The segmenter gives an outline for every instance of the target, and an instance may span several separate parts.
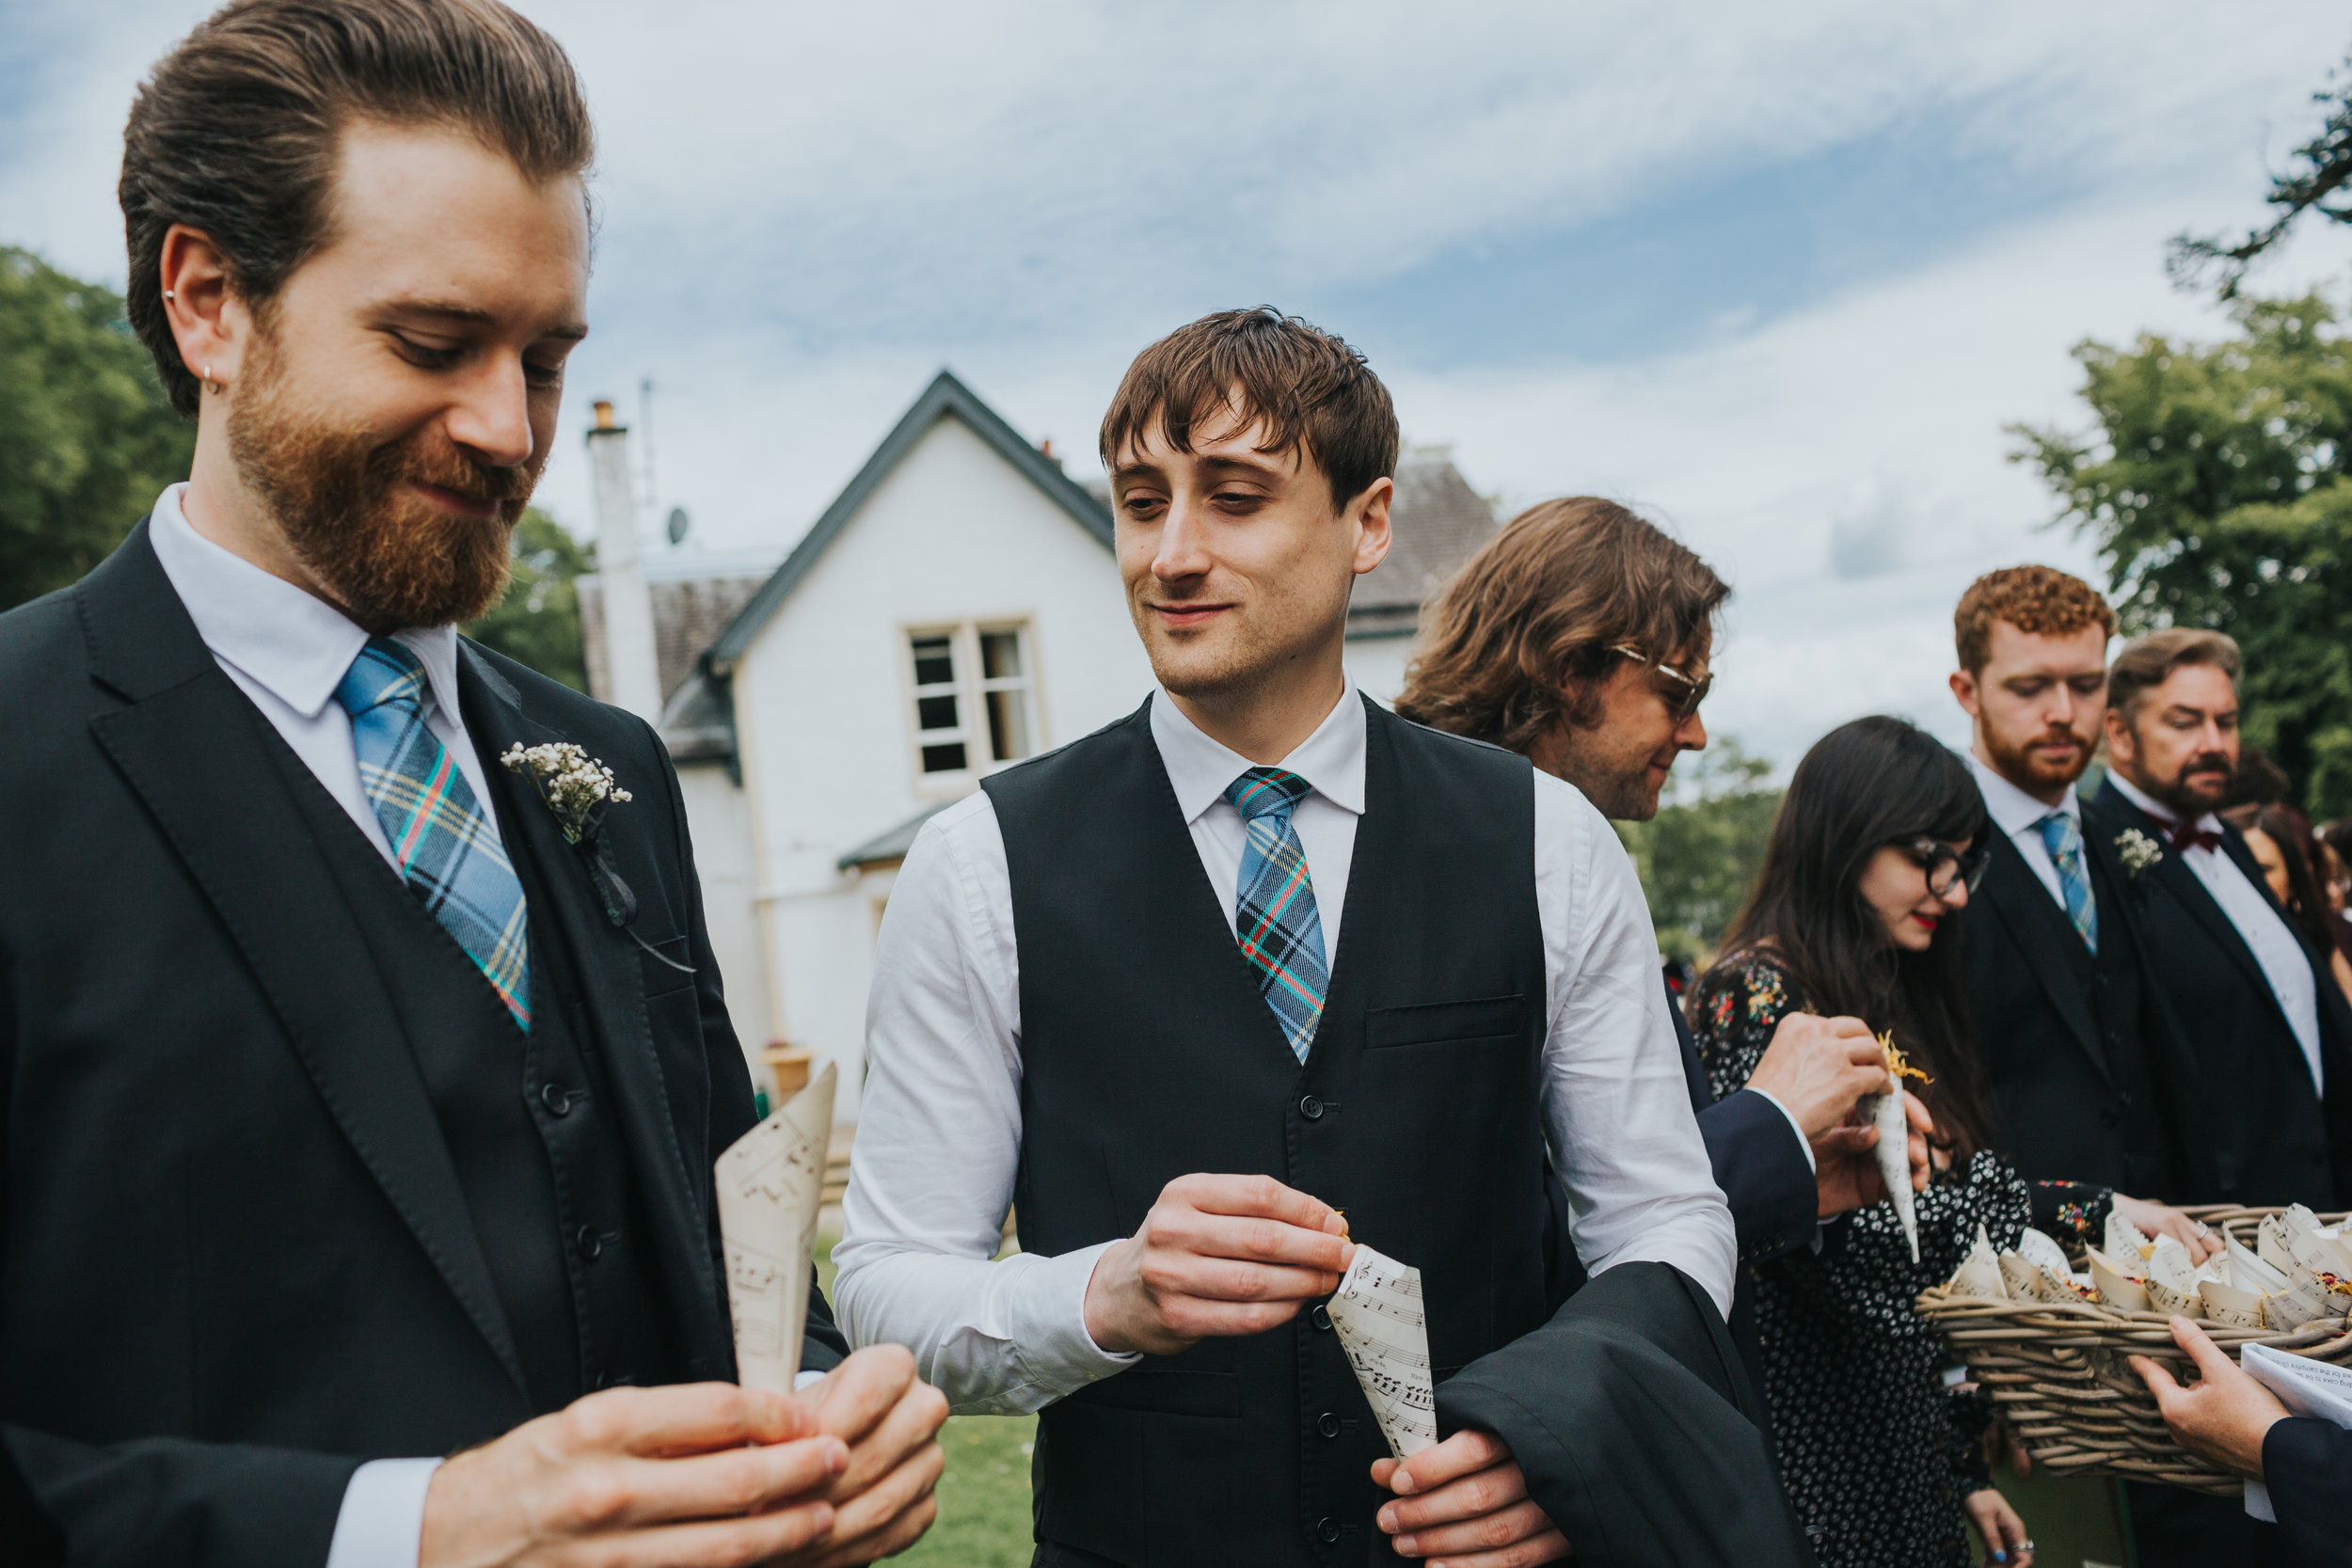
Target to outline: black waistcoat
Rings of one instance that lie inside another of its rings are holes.
[[[434,1108],[519,1356],[531,1409],[543,1415],[608,1384],[675,1382],[679,1356],[632,1243],[636,1226],[628,1159],[607,1103],[607,1079],[593,1051],[545,880],[525,855],[515,857],[530,914],[532,1030],[526,1035],[460,946],[424,909],[296,757],[286,751],[279,760],[379,970]],[[515,811],[545,808],[501,788],[496,810],[510,824]]]
[[[1019,955],[1025,1130],[1015,1198],[1023,1247],[1048,1257],[1135,1233],[1165,1183],[1189,1172],[1267,1174],[1347,1211],[1353,1237],[1422,1270],[1432,1358],[1439,1378],[1545,1322],[1543,1158],[1537,1080],[1545,1023],[1546,971],[1534,887],[1533,773],[1523,757],[1415,727],[1367,703],[1366,795],[1321,1024],[1303,1069],[1275,1023],[1204,874],[1150,731],[1149,708],[1056,753],[987,780],[1007,852]],[[1277,1331],[1150,1358],[1045,1410],[1034,1459],[1038,1537],[1138,1567],[1391,1562],[1368,1466],[1387,1449],[1321,1308]]]

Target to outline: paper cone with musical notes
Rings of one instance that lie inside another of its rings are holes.
[[[834,1111],[837,1071],[829,1063],[808,1085],[726,1150],[716,1163],[716,1186],[739,1381],[746,1387],[791,1389],[797,1373],[808,1304],[817,1224]]]
[[[1393,1457],[1402,1460],[1437,1445],[1434,1392],[1419,1270],[1400,1264],[1359,1242],[1350,1267],[1326,1309]]]

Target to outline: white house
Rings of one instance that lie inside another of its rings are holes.
[[[712,939],[737,1028],[762,1083],[761,1047],[788,1042],[841,1066],[840,1119],[856,1119],[865,1008],[874,935],[900,861],[922,821],[998,768],[1081,736],[1134,709],[1152,689],[1149,665],[1126,616],[1105,499],[1072,479],[944,370],[788,555],[763,579],[746,561],[655,550],[623,572],[580,580],[592,689],[612,700],[612,650],[628,643],[644,665],[644,634],[608,638],[607,594],[642,596],[650,614],[655,671],[638,670],[636,689],[662,693],[658,721],[679,767]],[[1442,452],[1416,452],[1399,467],[1394,551],[1359,585],[1349,619],[1348,667],[1359,686],[1381,701],[1399,689],[1420,604],[1485,540],[1495,520]],[[633,527],[625,457],[598,450],[599,471],[621,476],[600,508],[607,528]],[[595,449],[627,440],[608,420],[589,436]]]

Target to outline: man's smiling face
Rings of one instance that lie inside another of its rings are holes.
[[[1287,673],[1307,665],[1342,635],[1353,578],[1373,569],[1387,553],[1389,479],[1334,507],[1328,480],[1304,451],[1262,452],[1263,426],[1233,414],[1196,421],[1191,451],[1177,451],[1158,420],[1148,421],[1142,437],[1113,455],[1112,473],[1119,562],[1134,621],[1161,684],[1177,696],[1213,701],[1240,697],[1279,683]]]

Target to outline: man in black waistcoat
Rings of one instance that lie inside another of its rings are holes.
[[[1260,309],[1208,316],[1146,350],[1130,369],[1103,426],[1128,604],[1161,686],[1134,716],[1014,769],[927,823],[896,882],[876,954],[867,1083],[836,1294],[851,1342],[902,1341],[961,1410],[1041,1410],[1033,1493],[1040,1564],[1351,1564],[1502,1550],[1528,1563],[1578,1554],[1597,1561],[1796,1560],[1792,1530],[1721,1323],[1734,1269],[1733,1231],[1691,1114],[1637,880],[1613,834],[1581,797],[1509,752],[1406,723],[1352,691],[1341,660],[1349,585],[1385,556],[1397,426],[1386,391],[1353,349],[1306,324]],[[1320,1305],[1351,1262],[1351,1237],[1420,1269],[1442,1425],[1463,1429],[1398,1467]],[[1595,1307],[1546,1349],[1543,1170],[1548,1149],[1565,1185]],[[1008,1204],[1017,1213],[1021,1254],[991,1261]]]
[[[2146,1234],[2172,1233],[2198,1251],[2198,1227],[2166,1203],[2218,1201],[2199,1109],[2201,1087],[2194,1060],[2160,989],[2140,927],[2142,911],[2110,837],[2085,832],[2075,784],[2094,755],[2106,705],[2107,644],[2114,612],[2089,583],[2044,565],[1994,571],[1970,585],[1954,612],[1958,668],[1949,685],[1974,725],[1968,758],[1994,826],[1977,913],[1961,925],[1970,1010],[2002,1148],[2034,1186],[2036,1225],[2061,1235],[2077,1183],[2116,1191],[2116,1206]]]
[[[2352,1014],[2328,966],[2278,905],[2238,832],[2213,814],[2227,791],[2238,756],[2237,648],[2220,633],[2182,628],[2138,638],[2117,656],[2105,720],[2110,760],[2107,782],[2086,812],[2088,832],[2117,853],[2166,994],[2198,1064],[2196,1123],[2213,1146],[2214,1200],[2254,1205],[2304,1204],[2333,1211],[2352,1190]]]
[[[749,1080],[712,963],[675,772],[650,727],[459,639],[453,626],[489,606],[557,417],[564,353],[585,329],[587,114],[560,47],[493,0],[251,0],[221,11],[161,63],[132,111],[122,176],[134,321],[198,436],[193,472],[80,584],[0,617],[0,836],[8,1202],[0,1247],[0,1415],[8,1446],[80,1563],[254,1566],[866,1561],[921,1532],[944,1403],[898,1351],[850,1357],[817,1302],[803,1355],[819,1388],[798,1394],[738,1389],[714,1211],[712,1160],[755,1121]]]
[[[1522,752],[1615,820],[1651,821],[1677,757],[1708,743],[1699,710],[1709,688],[1714,621],[1730,590],[1698,556],[1630,510],[1597,497],[1568,497],[1541,502],[1514,518],[1466,564],[1430,609],[1398,713],[1420,722]],[[1713,1173],[1733,1214],[1743,1269],[1815,1241],[1820,1217],[1883,1200],[1871,1128],[1847,1125],[1860,1097],[1886,1086],[1883,1054],[1862,1021],[1789,1014],[1747,1082],[1714,1093],[1678,1006],[1671,1008],[1689,1089]],[[1752,1314],[1736,1302],[1728,1325],[1761,1395],[1761,1362]],[[1917,1180],[1927,1180],[1924,1136],[1912,1140]]]

